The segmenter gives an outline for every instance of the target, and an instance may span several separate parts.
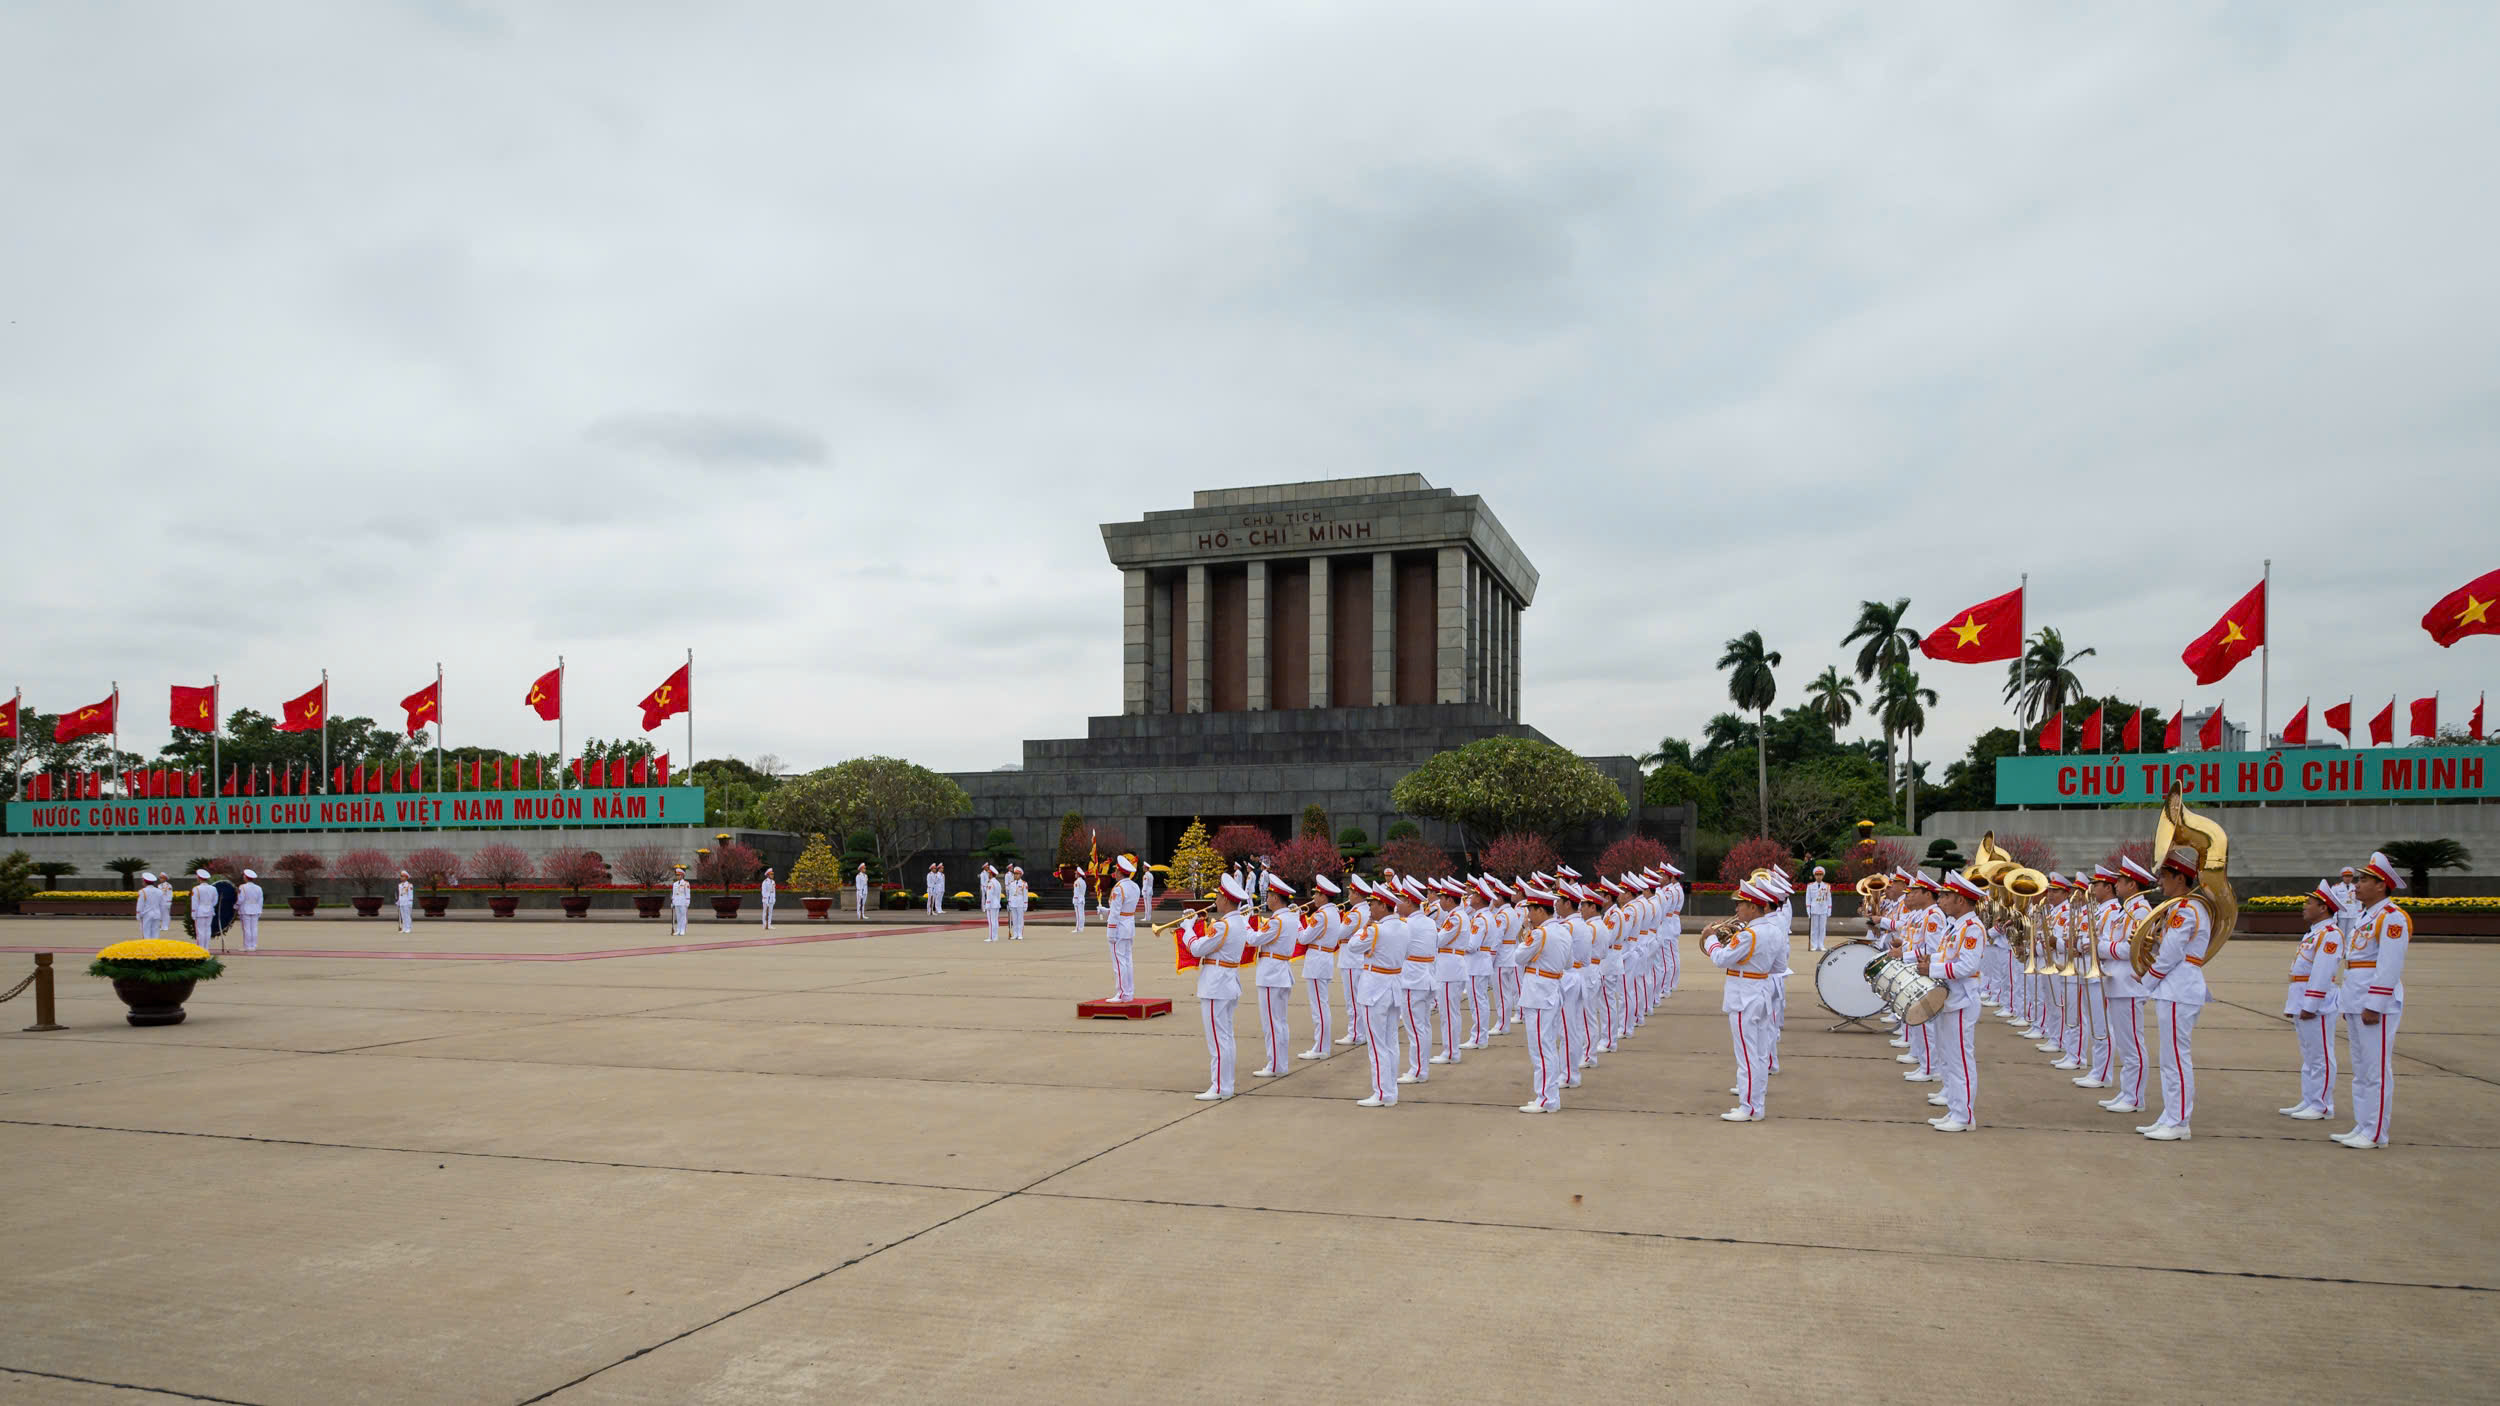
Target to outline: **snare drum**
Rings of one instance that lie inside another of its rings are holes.
[[[1865,966],[1865,975],[1872,989],[1904,1026],[1922,1024],[1940,1012],[1950,999],[1950,993],[1944,985],[1917,972],[1907,963],[1888,956],[1878,956]]]
[[[1832,947],[1818,959],[1814,973],[1814,982],[1819,1001],[1827,1010],[1845,1019],[1865,1019],[1883,1012],[1887,1005],[1867,978],[1867,969],[1877,954],[1873,946],[1860,942],[1847,942]]]

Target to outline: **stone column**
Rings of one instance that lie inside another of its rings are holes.
[[[1246,711],[1269,710],[1268,574],[1266,561],[1254,560],[1247,565],[1245,640],[1246,666]]]
[[[1386,551],[1373,554],[1373,626],[1372,645],[1373,701],[1375,706],[1389,706],[1395,700],[1394,605],[1395,577],[1393,556]]]
[[[1147,711],[1147,687],[1150,649],[1148,632],[1147,571],[1133,568],[1123,570],[1123,714],[1141,715]]]
[[[1202,565],[1191,565],[1186,570],[1186,623],[1187,637],[1185,670],[1186,712],[1205,713],[1209,705],[1208,653],[1209,599],[1207,568]]]
[[[1463,547],[1443,547],[1437,552],[1436,585],[1435,701],[1444,705],[1462,702],[1466,665],[1467,557]]]
[[[1150,581],[1148,588],[1148,628],[1149,634],[1148,711],[1166,713],[1177,711],[1174,705],[1174,674],[1176,662],[1172,656],[1171,594],[1168,581]]]
[[[1506,606],[1505,613],[1509,631],[1509,658],[1510,662],[1507,705],[1509,718],[1516,720],[1521,716],[1521,682],[1520,675],[1522,656],[1522,613],[1519,606],[1514,603]]]
[[[1328,558],[1314,555],[1309,562],[1309,694],[1307,707],[1322,708],[1330,705],[1330,671],[1332,640],[1330,625],[1331,584]]]

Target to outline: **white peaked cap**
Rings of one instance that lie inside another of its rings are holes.
[[[1124,854],[1117,860],[1117,868],[1124,874],[1134,874],[1137,870],[1137,864],[1133,857]]]
[[[143,872],[138,876],[143,882],[152,883],[157,882],[157,875],[152,872]]]
[[[258,876],[255,870],[247,868],[242,871],[244,878],[248,880],[256,880]]]
[[[1343,891],[1340,887],[1325,875],[1315,875],[1313,885],[1316,891],[1332,896],[1340,895]]]
[[[2383,852],[2372,852],[2364,871],[2378,878],[2391,890],[2404,890],[2407,886],[2406,881],[2393,864]]]
[[[1265,887],[1268,892],[1288,897],[1294,896],[1296,892],[1294,887],[1271,871],[1265,873]]]
[[[194,871],[194,878],[205,880],[212,877],[209,871],[205,869],[198,869]]]
[[[1229,873],[1222,877],[1219,886],[1220,893],[1237,903],[1245,903],[1249,901],[1249,895],[1237,876]]]

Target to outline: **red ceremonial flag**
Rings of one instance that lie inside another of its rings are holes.
[[[2221,750],[2224,738],[2224,711],[2218,705],[2200,729],[2199,736],[2200,749],[2208,752]]]
[[[222,784],[221,794],[227,796],[233,796],[238,794],[238,780],[236,768],[230,766],[226,777]]]
[[[2369,722],[2370,741],[2375,745],[2392,745],[2394,738],[2394,719],[2395,701],[2391,698],[2390,704]]]
[[[404,777],[404,767],[394,766],[383,772],[383,790],[387,793],[396,793],[402,789],[401,784]]]
[[[2427,612],[2421,622],[2424,629],[2444,648],[2469,635],[2500,633],[2500,618],[2495,618],[2494,608],[2500,605],[2500,569],[2477,578],[2444,597]]]
[[[664,786],[668,784],[670,760],[669,755],[664,753],[658,757],[654,770],[654,785]]]
[[[346,767],[341,764],[333,766],[330,776],[328,792],[335,794],[345,794],[347,789]]]
[[[604,759],[591,761],[592,785],[603,789],[612,785],[611,776],[612,768],[610,763]]]
[[[2037,745],[2043,753],[2058,753],[2063,751],[2064,723],[2062,712],[2054,712],[2044,721],[2037,738]]]
[[[2182,657],[2200,685],[2210,685],[2220,681],[2265,643],[2266,584],[2261,581],[2217,622],[2188,646]]]
[[[533,756],[532,761],[532,783],[533,789],[544,789],[544,758]]]
[[[84,736],[110,734],[115,730],[118,698],[117,693],[100,702],[63,713],[56,724],[54,739],[56,743],[65,743]]]
[[[2080,750],[2089,753],[2097,753],[2103,750],[2104,740],[2104,719],[2105,705],[2096,709],[2083,726]]]
[[[150,799],[163,798],[165,794],[165,774],[162,769],[150,769],[144,773],[143,794]]]
[[[510,774],[509,789],[522,789],[523,779],[523,764],[521,758],[515,757],[510,760]]]
[[[562,670],[560,666],[540,676],[530,687],[525,697],[525,705],[534,709],[543,721],[558,721],[562,714],[561,694]]]
[[[2353,736],[2352,719],[2353,703],[2349,700],[2344,704],[2332,705],[2322,713],[2322,720],[2326,726],[2336,731],[2349,743]]]
[[[1945,662],[1969,664],[2015,659],[2022,649],[2023,591],[2019,589],[1961,611],[1952,622],[1927,634],[1919,647],[1927,656]],[[646,729],[653,726],[646,710]]]
[[[276,730],[286,732],[316,731],[321,728],[326,711],[326,680],[310,691],[285,703]]]
[[[636,757],[633,763],[630,779],[632,785],[639,787],[648,785],[649,765],[649,757]]]
[[[47,773],[38,772],[28,782],[28,794],[30,799],[40,801],[51,800],[51,776]]]
[[[575,784],[579,784],[581,780],[581,759],[577,758],[566,764],[566,774]]]
[[[217,730],[216,705],[216,689],[213,685],[204,687],[172,686],[169,714],[172,729],[212,733]]]
[[[204,792],[204,778],[200,770],[194,769],[188,773],[188,796],[195,798],[202,797]]]
[[[2166,752],[2177,752],[2182,748],[2184,715],[2184,702],[2179,709],[2172,714],[2166,726],[2162,750]]]
[[[655,730],[665,720],[690,710],[690,678],[691,662],[676,671],[641,702],[645,731]]]
[[[2469,731],[2471,739],[2478,742],[2485,740],[2484,707],[2484,696],[2478,694],[2478,702],[2470,718]]]
[[[412,738],[420,736],[425,726],[439,721],[440,679],[401,700],[406,714],[406,732]]]
[[[15,742],[19,737],[19,697],[14,695],[5,705],[0,705],[0,740]]]
[[[2291,745],[2305,745],[2309,739],[2309,704],[2304,700],[2304,705],[2285,726],[2280,736],[2282,742]]]
[[[2410,736],[2417,739],[2436,738],[2438,729],[2437,722],[2438,702],[2436,694],[2414,701],[2410,706]]]
[[[423,763],[414,763],[407,768],[403,789],[414,792],[423,790]]]
[[[2134,711],[2122,732],[2121,743],[2123,750],[2130,752],[2142,751],[2142,724],[2146,709],[2139,708]]]

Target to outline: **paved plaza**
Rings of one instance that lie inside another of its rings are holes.
[[[1515,1035],[1379,1112],[1357,1109],[1363,1065],[1343,1054],[1210,1105],[1195,1004],[1163,941],[1140,936],[1141,990],[1176,998],[1171,1019],[1080,1024],[1073,1003],[1109,987],[1099,928],[1071,935],[1063,920],[992,947],[974,926],[784,924],[785,944],[670,952],[662,924],[568,923],[269,921],[264,947],[197,992],[184,1026],[135,1030],[82,959],[122,925],[38,918],[0,923],[0,987],[24,972],[30,946],[63,947],[61,1033],[27,1034],[28,998],[0,1006],[0,1399],[16,1402],[1434,1401],[1788,1400],[2450,1401],[2500,1398],[2500,947],[2424,944],[2410,961],[2392,1149],[2356,1154],[2273,1112],[2296,1098],[2296,1052],[2278,1010],[2287,943],[2237,940],[2207,973],[2220,998],[2199,1027],[2200,1103],[2191,1144],[2150,1144],[1995,1020],[1981,1034],[1980,1133],[1944,1137],[1879,1036],[1839,1033],[1799,980],[1766,1123],[1722,1124],[1731,1062],[1714,980],[1686,939],[1687,986],[1553,1118],[1521,1117],[1527,1059]],[[757,928],[701,921],[691,940],[754,939]],[[1254,1013],[1242,1011],[1243,1066],[1261,1057]]]

